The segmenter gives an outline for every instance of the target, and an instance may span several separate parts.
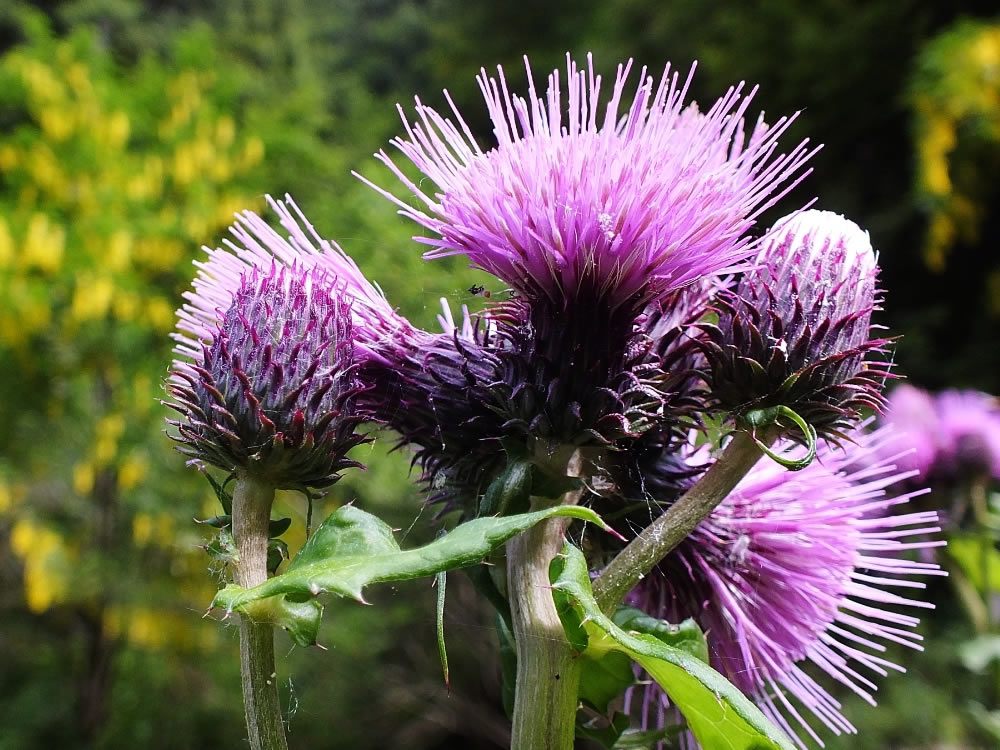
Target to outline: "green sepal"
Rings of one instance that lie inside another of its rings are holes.
[[[565,559],[561,574],[554,585],[554,595],[569,600],[578,612],[588,635],[587,654],[597,658],[610,651],[624,653],[641,666],[665,691],[673,704],[686,718],[688,727],[702,747],[723,750],[795,750],[794,745],[742,692],[712,668],[686,651],[669,645],[658,638],[644,633],[626,632],[602,612],[593,596],[586,561],[581,551],[567,543],[563,552]]]
[[[297,604],[326,591],[363,602],[362,590],[369,584],[431,576],[446,570],[465,567],[477,563],[509,539],[541,521],[554,517],[569,517],[593,523],[607,529],[603,521],[590,509],[564,505],[515,516],[478,518],[461,524],[447,534],[420,548],[403,551],[395,541],[392,528],[376,517],[348,504],[333,512],[307,541],[286,571],[250,589],[231,584],[216,594],[212,606],[230,612],[237,610],[254,617],[248,604],[289,594]]]

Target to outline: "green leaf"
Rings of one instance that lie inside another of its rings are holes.
[[[524,511],[529,507],[532,490],[533,464],[527,459],[511,458],[508,462],[504,471],[491,482],[483,496],[479,510],[479,516],[507,515]]]
[[[585,652],[581,658],[581,672],[579,694],[580,699],[584,701],[603,714],[607,714],[609,705],[614,700],[636,681],[630,658],[622,652],[609,651],[594,657]]]
[[[447,573],[443,571],[436,575],[437,596],[436,609],[436,635],[440,661],[445,685],[450,690],[450,677],[444,627],[444,612],[446,595]]]
[[[461,524],[447,534],[420,548],[402,551],[395,540],[392,529],[380,519],[349,504],[340,508],[330,515],[305,544],[285,572],[251,589],[231,584],[217,594],[212,606],[231,612],[238,609],[253,618],[260,608],[249,609],[250,604],[284,595],[299,603],[325,592],[353,598],[364,603],[362,589],[372,583],[403,580],[435,575],[442,571],[464,567],[477,563],[510,538],[539,522],[557,516],[575,518],[606,527],[601,519],[591,510],[577,506],[560,506],[515,516],[478,518]],[[269,619],[277,614],[268,609],[265,614]]]
[[[288,544],[282,540],[273,538],[268,540],[267,565],[268,573],[272,575],[276,572],[278,568],[289,556]]]
[[[980,534],[955,534],[948,539],[947,553],[960,567],[974,587],[982,593],[1000,590],[1000,550],[996,550],[995,543],[992,537]]]
[[[649,730],[642,730],[638,729],[625,731],[618,739],[613,746],[613,750],[650,750],[654,748],[672,748],[676,746],[672,741],[680,734],[681,728],[677,726],[671,726],[663,729]]]
[[[323,611],[323,605],[315,599],[304,601],[295,601],[286,597],[274,597],[250,603],[241,611],[256,622],[267,623],[286,630],[296,644],[304,646],[315,644]]]
[[[287,517],[282,519],[271,520],[269,523],[269,537],[274,538],[279,537],[287,531],[291,524],[292,519]]]
[[[636,608],[622,606],[612,617],[614,623],[624,630],[652,635],[670,646],[687,652],[707,664],[709,663],[709,657],[707,641],[703,633],[695,621],[689,618],[677,625],[652,617]]]
[[[609,720],[602,719],[601,723],[596,725],[589,723],[578,723],[576,730],[578,738],[585,738],[597,743],[606,748],[616,748],[621,737],[628,729],[630,721],[628,715],[617,713]]]
[[[567,544],[564,550],[565,562],[554,588],[556,594],[569,600],[583,617],[589,640],[586,653],[597,656],[610,651],[622,652],[641,665],[662,688],[685,717],[690,729],[702,747],[717,750],[794,750],[793,744],[744,694],[712,668],[686,651],[669,645],[651,634],[625,632],[600,610],[593,596],[586,562],[581,551]]]
[[[496,627],[499,645],[499,652],[501,667],[501,694],[503,708],[508,718],[512,719],[515,695],[517,659],[514,638],[507,621],[498,614],[496,618]]]
[[[226,516],[231,515],[232,509],[232,497],[225,488],[225,484],[229,482],[232,477],[228,478],[225,483],[220,484],[207,470],[201,471],[210,484]]]
[[[193,519],[197,524],[206,525],[213,528],[220,529],[231,527],[232,520],[230,515],[218,515],[205,519]]]
[[[966,668],[973,672],[982,673],[995,661],[1000,661],[1000,635],[981,635],[960,645],[958,651],[960,659]]]

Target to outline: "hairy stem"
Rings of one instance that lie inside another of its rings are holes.
[[[240,633],[241,670],[246,720],[251,750],[286,750],[287,746],[277,688],[274,658],[273,630],[270,625],[252,622],[248,617],[241,617]],[[267,580],[267,553],[270,515],[275,489],[271,484],[246,475],[239,475],[233,496],[233,530],[238,556],[234,571],[235,583],[248,589]]]
[[[610,614],[622,601],[629,591],[693,530],[733,489],[764,454],[755,439],[743,432],[737,432],[718,459],[694,486],[646,528],[613,559],[593,583],[594,595],[602,610]],[[773,433],[757,439],[768,447],[774,440]]]
[[[567,639],[553,600],[549,575],[550,562],[562,551],[568,520],[556,518],[542,522],[507,543],[508,584],[517,661],[517,670],[511,745],[512,750],[569,750],[573,747],[580,675],[580,665],[575,651]],[[556,501],[534,498],[533,509],[559,504],[575,504],[579,499],[580,491],[572,491]],[[571,474],[579,473],[580,457],[575,453],[564,468]]]

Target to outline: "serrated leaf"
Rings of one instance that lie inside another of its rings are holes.
[[[325,591],[363,601],[362,589],[369,584],[431,576],[444,571],[468,566],[480,561],[509,539],[541,521],[555,517],[577,518],[607,528],[603,521],[591,509],[564,505],[514,516],[477,518],[462,524],[438,539],[420,548],[402,551],[395,540],[392,529],[380,519],[349,504],[333,512],[313,534],[284,573],[250,589],[231,584],[216,594],[212,606],[231,612],[238,609],[253,618],[255,610],[247,607],[254,602],[285,595],[300,603]]]
[[[318,600],[294,601],[286,597],[271,597],[266,599],[256,601],[248,605],[242,612],[256,622],[266,623],[284,629],[296,644],[307,647],[316,643],[324,606]]]
[[[600,610],[593,596],[586,562],[581,551],[567,544],[564,550],[563,570],[553,587],[558,596],[567,597],[582,615],[589,638],[587,652],[596,656],[609,651],[622,652],[638,663],[665,691],[672,702],[685,717],[689,728],[703,748],[718,750],[795,750],[794,745],[743,693],[712,668],[687,652],[669,645],[651,635],[625,632]]]

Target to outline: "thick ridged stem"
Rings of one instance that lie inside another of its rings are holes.
[[[602,610],[611,614],[631,590],[646,575],[672,550],[691,533],[706,516],[717,507],[753,467],[764,453],[756,442],[746,432],[738,432],[728,444],[720,457],[699,480],[696,484],[645,529],[616,556],[593,582],[594,595]],[[768,446],[774,441],[774,435],[768,435],[760,440]]]
[[[241,670],[248,737],[252,750],[287,750],[284,728],[277,688],[274,655],[273,630],[270,625],[255,623],[246,617],[241,617],[240,637]],[[245,475],[239,475],[233,495],[233,532],[238,555],[234,570],[235,583],[248,589],[267,580],[267,559],[270,515],[275,491],[273,484]]]
[[[549,572],[550,562],[562,551],[568,519],[549,519],[507,543],[507,564],[508,584],[517,659],[517,670],[511,746],[512,750],[572,750],[574,741],[580,674],[579,658],[567,638],[553,600]],[[579,490],[565,494],[557,500],[533,498],[533,509],[562,504],[575,504],[580,498]],[[580,458],[575,452],[562,469],[573,476],[579,472]]]

